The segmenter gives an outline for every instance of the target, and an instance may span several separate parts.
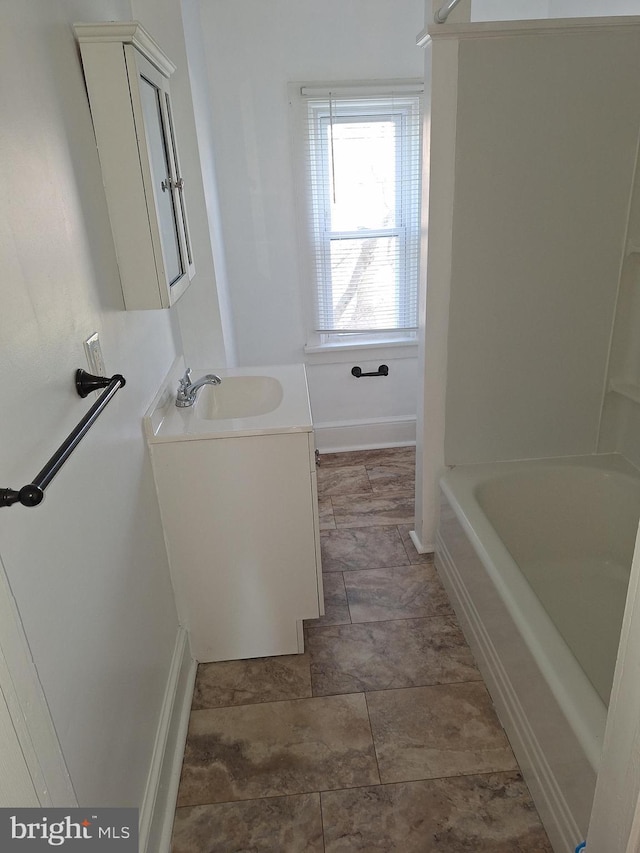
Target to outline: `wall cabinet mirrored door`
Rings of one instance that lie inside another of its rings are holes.
[[[120,274],[125,305],[129,309],[170,307],[185,290],[195,271],[185,203],[185,186],[180,167],[168,78],[175,68],[138,23],[112,24],[76,24],[75,29],[80,46]]]
[[[173,288],[181,277],[188,273],[192,260],[184,204],[184,182],[180,174],[171,111],[171,102],[166,79],[146,60],[136,51],[129,56],[128,71],[133,78],[132,93],[139,93],[140,100],[139,104],[147,149],[148,159],[142,161],[149,166],[148,179],[151,185],[157,212],[159,237],[164,265],[164,276],[168,285]],[[138,105],[134,103],[134,113]]]

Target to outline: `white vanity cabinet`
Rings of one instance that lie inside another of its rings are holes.
[[[75,24],[74,29],[79,43],[119,268],[125,307],[130,310],[169,308],[185,290],[194,274],[194,267],[185,204],[184,185],[180,169],[168,79],[176,68],[138,22],[125,23]]]
[[[201,662],[291,654],[305,651],[301,621],[324,614],[314,442],[303,365],[290,365],[271,370],[284,389],[281,406],[263,416],[223,420],[202,419],[206,404],[203,393],[193,409],[175,409],[173,383],[165,411],[150,410],[145,423],[180,622],[189,629],[193,656]],[[230,376],[251,373],[250,367],[219,371],[223,389]]]

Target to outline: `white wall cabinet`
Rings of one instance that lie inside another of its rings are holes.
[[[125,305],[128,310],[167,308],[173,305],[186,288],[195,273],[185,203],[184,183],[181,175],[168,79],[176,68],[138,22],[124,23],[75,24],[74,28],[80,47],[118,263]]]

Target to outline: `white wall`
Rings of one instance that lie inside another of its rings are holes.
[[[370,448],[414,443],[416,433],[417,381],[417,357],[413,354],[408,358],[405,350],[398,347],[352,354],[345,362],[345,354],[327,355],[324,361],[306,365],[316,445],[321,452],[334,451],[346,451],[358,448]],[[382,363],[390,369],[387,377],[355,379],[351,374],[351,366],[360,366],[363,372],[376,372]]]
[[[225,242],[240,361],[245,363],[286,362],[301,359],[306,330],[301,302],[287,83],[292,81],[370,79],[389,77],[422,77],[422,54],[415,44],[415,37],[422,27],[423,7],[421,0],[407,0],[391,4],[383,0],[328,0],[320,4],[312,0],[201,0],[202,24],[209,70],[214,122],[214,139]]]
[[[550,16],[550,0],[471,0],[471,22],[510,20],[520,20],[546,18]]]
[[[550,17],[587,17],[640,15],[640,0],[549,0]]]
[[[640,0],[471,0],[471,22],[536,19],[546,18],[620,16],[640,14]]]
[[[404,393],[415,373],[415,348],[408,357],[395,362],[387,380],[353,380],[350,366],[386,363],[387,353],[368,352],[331,359],[343,367],[323,370],[323,358],[305,357],[303,349],[308,333],[301,289],[311,285],[302,279],[297,227],[299,213],[296,207],[287,84],[292,81],[350,80],[423,77],[423,54],[414,41],[423,24],[424,0],[326,0],[321,3],[312,0],[201,0],[202,29],[208,66],[213,118],[213,133],[222,222],[239,363],[247,365],[306,361],[315,366],[309,372],[315,425],[346,419],[345,410],[355,392],[362,402],[358,417],[368,420],[386,416],[388,399],[399,401],[394,414],[415,416],[415,387]]]
[[[213,120],[209,95],[208,79],[199,0],[182,0],[182,15],[196,130],[203,182],[203,191],[206,204],[207,218],[213,255],[214,274],[211,286],[217,295],[226,366],[236,365],[235,336],[226,265],[226,251],[223,240],[218,192],[217,172],[213,149]],[[187,363],[211,364],[211,350],[201,351],[201,355],[185,351]],[[202,328],[205,348],[216,336],[216,330],[204,324]],[[183,340],[190,344],[192,336],[183,326]]]
[[[75,21],[131,19],[128,0],[6,0],[2,5],[3,29],[0,105],[3,116],[0,159],[5,166],[0,245],[3,268],[3,306],[0,315],[0,391],[3,401],[0,448],[1,487],[20,487],[31,480],[91,405],[77,396],[71,381],[76,368],[84,365],[83,340],[96,330],[100,333],[107,370],[124,374],[127,381],[49,487],[42,505],[33,509],[16,506],[0,509],[0,556],[6,570],[79,802],[88,805],[140,805],[178,626],[151,470],[141,431],[141,417],[177,353],[176,318],[170,311],[124,312],[97,153],[79,57],[70,24]]]
[[[181,0],[131,0],[132,16],[141,21],[177,67],[171,78],[171,87],[182,171],[185,182],[185,191],[196,273],[189,288],[176,306],[184,352],[187,363],[222,367],[234,359],[233,326],[227,306],[224,256],[220,242],[216,243],[218,258],[214,263],[212,242],[217,240],[215,217],[216,205],[215,168],[208,141],[210,120],[202,88],[206,86],[200,45],[197,40],[199,24],[197,8],[191,0],[184,3],[184,18]],[[191,42],[188,55],[186,41],[187,32]],[[194,103],[199,109],[198,121],[194,113]],[[208,178],[205,186],[203,173]]]

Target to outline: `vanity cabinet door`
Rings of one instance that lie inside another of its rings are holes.
[[[167,308],[173,305],[186,288],[195,273],[186,211],[184,184],[180,168],[168,78],[176,68],[137,22],[125,23],[75,24],[74,28],[79,42],[120,276],[125,306],[129,310]]]
[[[201,662],[296,654],[304,651],[302,620],[317,618],[321,612],[321,567],[318,561],[317,502],[311,479],[308,433],[300,432],[154,443],[150,445],[157,492],[180,622],[189,629],[192,655]]]

